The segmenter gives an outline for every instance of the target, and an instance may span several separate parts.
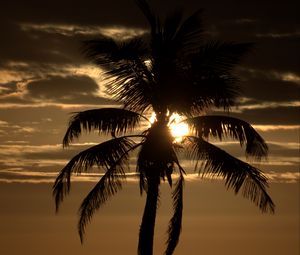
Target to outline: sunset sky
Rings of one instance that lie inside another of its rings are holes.
[[[116,105],[105,92],[101,70],[88,62],[80,52],[81,41],[103,34],[120,40],[147,33],[147,23],[132,0],[38,1],[11,0],[1,2],[0,9],[0,200],[0,254],[6,255],[21,254],[102,254],[106,255],[125,254],[135,254],[139,225],[145,197],[140,198],[136,179],[129,179],[127,186],[101,212],[97,213],[88,229],[87,242],[81,247],[76,230],[77,210],[84,195],[99,177],[94,175],[75,179],[75,185],[60,214],[54,214],[54,203],[51,197],[51,186],[57,173],[76,152],[103,139],[95,135],[85,136],[65,151],[61,143],[71,113],[98,107]],[[255,47],[236,70],[239,77],[242,94],[237,107],[232,109],[231,115],[250,122],[267,142],[269,147],[268,161],[251,162],[264,171],[270,180],[270,192],[277,207],[276,215],[262,215],[256,207],[248,201],[227,191],[221,181],[202,180],[191,174],[186,180],[184,219],[182,237],[175,254],[197,255],[230,254],[284,254],[299,255],[299,181],[300,73],[300,42],[299,1],[294,0],[280,1],[243,1],[149,0],[155,10],[162,15],[171,10],[182,7],[187,15],[199,8],[203,8],[203,22],[207,38],[238,42],[255,42]],[[155,251],[160,254],[166,238],[165,233],[170,213],[170,190],[163,185],[166,195],[162,196],[158,222]],[[245,156],[237,144],[226,140],[221,147],[245,161]]]

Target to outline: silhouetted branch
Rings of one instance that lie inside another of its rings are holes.
[[[111,134],[112,131],[115,134],[124,134],[129,131],[130,132],[134,131],[138,127],[141,118],[142,118],[149,122],[147,118],[135,112],[123,109],[113,108],[103,108],[101,109],[97,109],[89,110],[81,112],[74,114],[70,120],[68,128],[63,140],[63,145],[66,146],[76,138],[80,136],[82,132],[82,129],[87,132],[92,132],[90,131],[95,130],[99,132],[99,134]]]
[[[194,55],[192,60],[193,68],[198,69],[198,71],[203,72],[207,71],[224,75],[228,74],[241,60],[243,56],[250,52],[254,45],[253,43],[237,43],[216,41],[212,41],[201,45],[198,53]]]
[[[143,13],[149,23],[151,30],[152,37],[156,34],[157,28],[157,23],[159,23],[158,17],[154,14],[151,8],[146,0],[136,0],[136,3],[137,5]]]
[[[202,9],[198,9],[200,10],[197,10],[185,20],[183,22],[179,27],[178,25],[178,30],[174,39],[176,47],[176,50],[179,50],[184,54],[180,56],[182,57],[185,55],[189,55],[194,53],[197,52],[203,40],[203,32],[202,19],[201,15],[202,13]]]
[[[55,198],[56,206],[56,210],[58,210],[60,204],[63,200],[64,196],[69,193],[70,187],[70,179],[72,173],[81,173],[82,171],[86,171],[93,166],[97,166],[103,168],[107,170],[116,165],[120,157],[121,157],[131,149],[135,147],[135,143],[131,140],[125,137],[121,137],[119,138],[115,138],[92,147],[85,150],[81,152],[71,159],[67,165],[61,170],[53,186],[53,195]],[[119,168],[120,171],[122,168]]]
[[[108,37],[102,35],[101,37],[97,39],[84,41],[82,45],[82,51],[84,55],[97,65],[104,69],[108,73],[113,70],[122,65],[126,64],[131,61],[135,61],[136,59],[145,58],[149,55],[149,51],[145,44],[144,40],[140,37],[136,37],[122,42],[116,41],[112,38]]]
[[[198,171],[204,176],[220,176],[225,179],[226,188],[233,188],[235,193],[239,192],[241,188],[243,189],[242,193],[244,197],[248,198],[258,206],[262,212],[267,212],[274,213],[275,206],[271,198],[268,194],[266,190],[268,186],[267,179],[260,170],[232,156],[221,149],[205,141],[199,137],[189,137],[190,143],[189,150],[193,159],[197,161],[202,160],[204,161],[202,167],[198,167]]]
[[[242,147],[245,143],[246,149],[246,154],[257,158],[266,157],[268,153],[268,147],[263,139],[255,130],[250,124],[246,122],[239,119],[227,116],[221,116],[214,115],[210,116],[199,116],[187,119],[186,121],[192,128],[197,136],[207,138],[210,136],[217,138],[221,140],[229,136],[230,137],[239,141]]]
[[[117,171],[115,168],[111,168],[104,174],[100,180],[83,201],[80,207],[79,211],[80,219],[78,223],[78,230],[81,242],[82,244],[86,226],[90,221],[95,211],[101,207],[107,200],[120,190],[122,189],[122,180],[126,179],[125,173],[118,174],[121,171]]]

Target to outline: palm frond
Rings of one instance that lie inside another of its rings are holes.
[[[191,111],[194,113],[201,113],[205,108],[213,106],[218,108],[223,107],[225,111],[235,104],[235,101],[240,93],[240,89],[237,85],[238,80],[232,72],[234,67],[238,64],[244,54],[245,55],[251,48],[252,44],[248,43],[236,44],[238,43],[231,43],[211,42],[200,46],[198,51],[190,56],[190,60],[183,69],[186,70],[186,77],[187,83],[184,92],[182,90],[183,98],[186,102],[181,102],[180,105],[185,105],[186,112]]]
[[[179,28],[175,37],[174,39],[175,43],[176,41],[177,49],[181,49],[182,53],[183,51],[185,55],[190,54],[197,52],[200,46],[200,44],[203,39],[203,30],[201,14],[202,14],[202,10],[200,9],[198,10],[197,10],[190,16],[185,20],[183,22]]]
[[[136,3],[137,5],[140,9],[146,18],[149,24],[151,29],[151,33],[154,34],[156,33],[157,23],[157,18],[158,18],[154,13],[150,6],[146,0],[136,0]]]
[[[142,38],[140,37],[136,37],[122,42],[118,42],[111,38],[106,36],[102,36],[97,39],[84,41],[82,47],[82,51],[84,55],[94,63],[99,66],[103,68],[108,72],[115,69],[119,66],[126,63],[135,61],[138,59],[145,58],[150,53]]]
[[[150,51],[148,46],[145,42],[144,38],[138,37],[121,42],[116,42],[110,38],[104,37],[96,40],[85,41],[83,47],[84,54],[91,60],[105,70],[105,84],[107,88],[107,93],[111,95],[117,102],[122,103],[125,107],[127,109],[133,110],[141,113],[151,105],[151,97],[153,93],[149,84],[153,78],[145,62],[150,59]]]
[[[153,102],[153,88],[149,84],[148,75],[144,73],[149,71],[138,69],[136,72],[134,67],[128,69],[127,65],[122,71],[118,70],[118,74],[107,84],[107,92],[112,95],[115,100],[123,104],[125,109],[141,113],[150,108]]]
[[[191,144],[189,149],[194,160],[203,160],[202,168],[199,168],[199,172],[204,176],[219,176],[225,179],[225,184],[227,188],[233,188],[235,193],[238,193],[242,187],[242,195],[252,201],[255,205],[259,207],[262,212],[267,212],[274,213],[275,206],[271,198],[268,194],[266,190],[268,186],[267,179],[260,170],[232,156],[221,149],[207,142],[200,137],[190,137]]]
[[[102,167],[107,170],[116,165],[120,157],[121,157],[137,145],[130,139],[125,137],[121,137],[119,138],[115,138],[92,147],[85,150],[81,152],[71,159],[67,165],[61,170],[53,186],[53,195],[55,199],[56,206],[56,210],[58,210],[60,204],[63,200],[65,196],[69,193],[70,189],[70,179],[72,173],[81,173],[82,171],[86,171],[90,168],[94,166]]]
[[[198,53],[193,55],[192,62],[191,61],[192,67],[196,72],[199,71],[209,73],[214,73],[223,74],[223,75],[227,73],[240,62],[241,58],[253,48],[253,43],[235,43],[215,41],[211,41],[201,46]]]
[[[90,222],[92,217],[96,210],[97,210],[110,198],[114,195],[120,190],[122,189],[122,180],[126,180],[126,176],[122,169],[117,170],[118,165],[112,168],[111,168],[104,174],[100,180],[90,192],[83,201],[80,207],[79,211],[80,219],[78,223],[78,230],[81,242],[82,244],[84,236],[86,225]],[[119,162],[120,166],[124,162]]]
[[[110,66],[111,62],[116,62],[112,57],[113,54],[118,51],[118,46],[117,42],[113,39],[109,37],[103,35],[97,39],[83,41],[82,43],[82,47],[81,49],[83,54],[94,63],[103,67]]]
[[[266,157],[268,153],[268,147],[263,139],[255,130],[250,124],[242,120],[235,118],[227,116],[211,115],[212,116],[207,115],[205,116],[199,116],[187,119],[186,121],[192,128],[197,136],[200,137],[209,138],[209,136],[222,140],[223,138],[230,137],[239,141],[241,146],[246,145],[246,155],[256,156],[258,159],[264,156]]]
[[[183,14],[182,10],[180,10],[178,9],[171,13],[167,16],[164,22],[163,29],[163,38],[165,42],[171,42],[174,38],[180,26],[180,23],[182,19]]]
[[[173,86],[165,100],[169,103],[168,107],[173,111],[188,116],[194,116],[198,114],[203,114],[208,109],[213,106],[220,108],[224,108],[224,110],[229,110],[231,106],[233,106],[237,97],[239,94],[238,89],[235,83],[235,78],[228,76],[223,76],[221,77],[217,75],[202,76],[200,80],[194,79],[188,75],[184,78],[177,76],[177,81],[172,84]]]
[[[198,91],[202,91],[199,93],[195,93],[195,99],[194,101],[197,106],[198,95],[200,95],[200,102],[204,101],[207,107],[211,107],[213,106],[217,108],[221,108],[228,111],[232,108],[231,107],[235,105],[237,99],[240,94],[240,89],[237,85],[238,79],[230,74],[223,75],[213,74],[206,75],[205,73],[202,77],[200,73],[198,74],[201,76],[200,80],[195,80],[195,84],[197,87]]]
[[[86,225],[90,222],[93,215],[95,211],[99,209],[103,204],[120,190],[122,189],[122,181],[126,180],[126,174],[124,170],[124,165],[128,162],[129,158],[129,153],[141,145],[141,143],[136,144],[125,151],[111,167],[107,171],[100,180],[83,201],[80,207],[79,211],[80,219],[78,223],[78,230],[81,242],[83,242],[83,239],[85,231]]]
[[[178,96],[177,94],[178,99],[174,102],[177,108],[182,109],[183,114],[191,115],[204,113],[207,108],[214,106],[218,108],[224,108],[224,110],[228,110],[234,105],[237,98],[240,93],[239,88],[237,85],[237,79],[231,73],[221,74],[210,72],[208,73],[203,70],[194,70],[190,67],[186,69],[185,80],[185,86],[178,87]],[[176,101],[178,102],[176,105]]]
[[[182,221],[183,201],[183,194],[184,178],[182,174],[181,174],[176,184],[174,191],[172,192],[173,202],[173,207],[174,213],[169,223],[168,232],[167,248],[165,252],[165,255],[172,255],[178,243],[182,225]]]
[[[141,118],[147,119],[141,115],[135,112],[128,110],[124,109],[112,108],[104,108],[98,109],[89,110],[77,113],[72,116],[69,123],[69,126],[63,140],[63,145],[66,146],[76,138],[77,138],[82,134],[82,129],[90,133],[93,130],[97,130],[101,134],[107,134],[111,133],[120,134],[124,134],[129,131],[133,131],[139,124]]]

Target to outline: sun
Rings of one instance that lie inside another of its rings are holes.
[[[182,121],[184,118],[178,114],[177,113],[173,113],[170,118],[169,126],[171,131],[172,136],[174,137],[176,142],[178,142],[182,141],[183,136],[185,136],[189,134],[189,127],[187,123],[182,122]]]
[[[187,135],[189,131],[188,125],[185,123],[174,123],[170,125],[171,133],[174,137],[181,137]]]
[[[189,134],[189,127],[187,123],[182,122],[182,120],[185,118],[176,113],[173,113],[170,117],[169,123],[168,125],[170,129],[172,135],[175,139],[175,142],[181,142],[183,137]],[[154,123],[156,119],[156,117],[155,113],[152,113],[150,120],[151,123]]]

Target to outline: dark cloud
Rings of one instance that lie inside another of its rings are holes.
[[[63,149],[62,145],[55,146],[51,147],[40,148],[40,150],[37,146],[34,150],[29,147],[26,151],[26,147],[23,154],[21,155],[23,158],[37,160],[50,160],[52,159],[63,160],[66,162],[76,155],[81,151],[85,150],[92,146],[93,145],[87,145],[81,144],[83,145],[78,145],[70,147],[66,149]]]
[[[258,131],[263,138],[267,141],[275,141],[285,143],[294,143],[300,140],[299,126],[292,129],[276,129],[276,125],[274,130],[268,130],[262,131],[264,130],[258,130]],[[282,152],[284,151],[283,149]]]
[[[299,157],[299,148],[295,145],[291,148],[289,148],[289,144],[288,143],[284,144],[279,144],[269,143],[269,150],[272,156],[285,157],[290,158],[288,157],[292,157],[296,158]]]
[[[279,77],[286,75],[283,73],[269,72],[265,72],[258,69],[254,70],[249,70],[245,69],[238,72],[238,76],[241,79],[240,84],[242,90],[241,92],[243,96],[255,99],[258,103],[259,101],[284,102],[293,101],[299,100],[299,90],[300,88],[299,81],[285,81],[283,77]]]
[[[131,25],[137,22],[135,18],[140,15],[136,16],[137,10],[134,1],[105,1],[89,0],[84,2],[80,1],[57,1],[59,0],[41,2],[37,0],[32,0],[28,2],[25,2],[21,0],[15,0],[12,2],[4,2],[2,5],[3,14],[2,18],[13,19],[23,22],[32,22],[41,23],[45,22],[49,23],[98,24],[124,24]],[[128,17],[132,17],[134,13],[134,19],[128,19]]]
[[[117,103],[113,100],[105,97],[101,97],[93,95],[75,95],[69,98],[62,98],[61,100],[57,100],[61,103],[68,104],[88,105],[93,105],[95,108],[95,105],[98,105],[99,107],[107,105],[117,105]]]
[[[46,79],[34,81],[27,84],[27,88],[29,95],[36,98],[53,99],[57,99],[67,97],[71,97],[81,95],[89,95],[97,92],[98,88],[99,88],[96,82],[89,77],[85,76],[71,76],[63,77],[55,76],[51,77],[51,76]]]
[[[300,123],[300,108],[298,107],[276,107],[275,105],[275,107],[259,109],[255,109],[251,110],[251,109],[244,110],[240,113],[231,113],[231,115],[237,117],[246,121],[252,124],[261,125],[299,125]]]
[[[250,40],[256,43],[255,48],[252,54],[247,57],[247,64],[251,67],[259,68],[261,70],[269,70],[286,71],[294,72],[300,74],[299,68],[300,66],[299,50],[300,38],[300,34],[296,34],[289,37],[275,37],[259,38],[257,37]]]
[[[0,96],[9,94],[15,92],[17,89],[17,82],[8,82],[10,83],[0,84]]]
[[[69,119],[72,115],[72,113],[96,108],[86,105],[81,105],[81,107],[73,108],[63,108],[56,106],[34,107],[13,108],[9,108],[0,111],[0,121],[5,123],[6,128],[0,127],[0,145],[7,141],[15,141],[26,140],[32,145],[55,144],[59,144],[61,143],[68,124]],[[32,133],[30,138],[25,138],[23,132],[14,133],[10,127],[17,126],[20,128],[25,127],[32,127],[35,131]],[[100,140],[98,134],[91,133],[80,138],[80,142],[92,142]],[[1,130],[5,130],[5,135],[1,136]],[[99,104],[99,108],[104,106]],[[47,121],[47,119],[51,119],[52,121]]]
[[[76,1],[71,1],[67,0],[61,1],[56,0],[44,2],[36,0],[27,1],[15,0],[12,2],[6,1],[2,3],[3,17],[11,17],[18,20],[31,20],[37,22],[41,22],[45,21],[50,22],[68,22],[86,24],[139,24],[142,18],[135,4],[134,0],[125,1],[121,0],[101,1],[96,0]],[[184,7],[186,11],[190,12],[198,8],[204,8],[209,16],[214,19],[218,18],[222,20],[229,18],[236,18],[240,17],[244,18],[259,17],[266,19],[276,19],[280,23],[295,19],[298,14],[299,1],[293,0],[282,2],[250,0],[244,1],[233,0],[223,1],[215,0],[198,2],[198,0],[167,0],[163,1],[157,0],[150,0],[151,5],[157,10],[163,13],[177,7]]]
[[[80,49],[80,38],[73,37],[73,38],[56,33],[51,33],[34,30],[29,31],[23,30],[20,23],[3,22],[5,23],[0,23],[0,33],[3,35],[0,42],[0,53],[1,57],[0,62],[3,65],[10,61],[45,64],[46,63],[64,64],[67,63],[79,63],[83,62],[83,58],[80,54],[79,47]]]
[[[13,95],[11,96],[0,98],[0,103],[2,104],[2,108],[5,105],[7,105],[8,108],[10,108],[10,106],[14,106],[12,108],[20,106],[21,107],[29,107],[33,105],[34,103],[31,98],[24,99],[17,95]]]
[[[65,77],[57,76],[51,76],[46,79],[34,81],[27,84],[28,96],[33,99],[40,99],[45,100],[45,102],[49,101],[58,103],[73,104],[111,104],[116,103],[108,98],[104,98],[96,95],[98,91],[99,87],[97,83],[94,80],[87,76],[69,76]]]

